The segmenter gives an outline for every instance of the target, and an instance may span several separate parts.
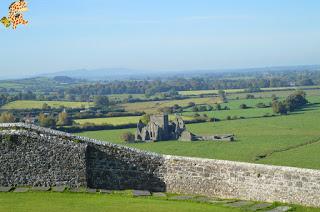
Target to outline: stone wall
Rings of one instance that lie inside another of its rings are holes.
[[[164,177],[164,181],[168,192],[184,193],[188,193],[225,198],[271,202],[280,202],[298,204],[310,206],[320,207],[320,171],[314,170],[274,166],[236,162],[215,160],[167,156],[163,156],[166,158],[164,166],[166,169]]]
[[[165,191],[175,193],[193,194],[227,198],[273,202],[274,201],[320,207],[320,171],[303,169],[253,164],[225,161],[180,157],[155,154],[113,144],[80,137],[60,132],[22,124],[2,124],[0,128],[0,186],[16,185],[43,186],[65,185],[73,187],[86,186],[94,188],[117,189],[138,189],[156,191]]]
[[[134,149],[105,142],[98,141],[31,125],[19,124],[0,124],[0,186],[51,186],[62,185],[73,187],[87,186],[92,188],[109,189],[138,189],[154,191],[166,191],[165,186],[160,175],[159,169],[164,162],[164,158],[160,155],[141,151]]]
[[[64,138],[44,133],[40,133],[24,130],[15,131],[9,130],[0,131],[0,186],[7,186],[15,185],[24,186],[41,186],[60,185],[75,186],[86,185],[86,166],[85,153],[86,145],[70,142],[68,138]]]

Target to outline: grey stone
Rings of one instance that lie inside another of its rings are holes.
[[[29,190],[34,191],[40,191],[44,192],[45,191],[49,191],[50,189],[50,187],[33,187]]]
[[[191,200],[195,198],[194,196],[175,196],[173,197],[169,198],[172,200]]]
[[[137,197],[142,196],[151,196],[151,195],[150,191],[142,190],[133,190],[133,196]]]
[[[200,202],[211,203],[213,202],[211,201],[217,201],[212,199],[213,198],[205,197],[197,197],[193,199],[195,200],[194,201]]]
[[[111,194],[114,192],[110,190],[101,189],[100,192],[102,194]]]
[[[79,187],[75,188],[70,188],[70,192],[77,193],[83,193],[87,190],[86,189]]]
[[[10,192],[13,188],[14,187],[0,187],[0,192]]]
[[[279,206],[271,210],[267,211],[268,212],[286,212],[292,209],[292,207],[288,206]]]
[[[93,189],[89,188],[85,190],[87,191],[85,192],[90,193],[97,193],[97,189]]]
[[[27,188],[14,188],[16,189],[12,192],[17,193],[24,193],[29,191],[31,189]]]
[[[236,202],[225,204],[225,206],[231,207],[235,207],[239,208],[248,206],[254,204],[253,202],[247,201],[236,201]]]
[[[156,192],[151,194],[155,197],[167,197],[167,195],[165,193],[161,192]]]
[[[211,200],[210,203],[215,204],[224,204],[236,202],[233,200]]]
[[[260,204],[256,204],[250,207],[249,210],[254,211],[265,209],[269,208],[273,205],[270,203],[258,203]]]
[[[52,191],[55,192],[63,192],[67,189],[66,188],[65,186],[55,186],[57,187],[52,187]]]

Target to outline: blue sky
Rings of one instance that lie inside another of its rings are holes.
[[[1,50],[0,55],[0,76],[33,74],[85,68],[91,69],[117,67],[148,70],[161,70],[210,69],[253,67],[268,66],[320,64],[320,1],[316,0],[188,0],[96,0],[78,1],[70,0],[66,1],[58,0],[29,0],[29,12],[25,13],[25,18],[31,22],[27,27],[21,26],[15,31],[0,27]],[[7,12],[7,8],[12,0],[0,0],[0,16],[4,16]]]

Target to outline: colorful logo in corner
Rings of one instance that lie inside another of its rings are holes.
[[[11,25],[13,29],[16,29],[18,25],[22,24],[24,25],[28,24],[28,21],[23,19],[23,12],[29,11],[28,10],[28,5],[26,1],[22,0],[20,0],[13,2],[9,7],[9,12],[7,17],[3,17],[0,21],[6,28],[9,28]]]

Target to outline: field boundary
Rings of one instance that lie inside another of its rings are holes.
[[[257,155],[255,160],[256,162],[267,158],[268,157],[272,156],[273,154],[278,153],[289,151],[295,149],[306,146],[320,142],[320,136],[318,137],[317,137],[311,140],[304,143],[299,144],[276,150],[273,151],[269,153],[258,155]]]

